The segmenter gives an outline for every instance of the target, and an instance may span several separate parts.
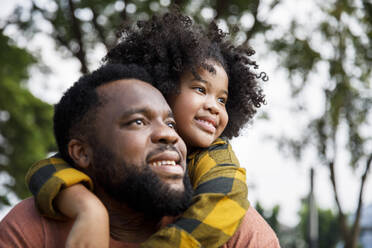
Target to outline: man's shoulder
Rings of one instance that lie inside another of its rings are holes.
[[[20,221],[24,223],[26,222],[33,221],[39,222],[40,218],[35,205],[34,199],[35,198],[31,197],[21,201],[21,202],[15,205],[3,219],[1,223],[5,222],[9,222],[14,223]]]
[[[280,248],[279,242],[277,237],[275,233],[269,225],[257,211],[253,207],[249,207],[243,220],[239,228],[232,237],[222,248],[238,247],[257,248]]]
[[[32,197],[22,201],[12,208],[8,214],[3,219],[0,223],[0,229],[2,230],[0,233],[0,247],[63,247],[71,224],[67,222],[59,222],[47,219],[40,215],[35,205],[34,198]]]
[[[41,221],[36,209],[33,198],[29,198],[22,201],[12,208],[8,214],[4,217],[0,223],[0,229],[2,230],[0,233],[0,247],[28,247],[33,244],[38,244],[42,245],[39,233],[42,233],[42,226]]]

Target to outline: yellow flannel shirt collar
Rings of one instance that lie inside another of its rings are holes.
[[[217,145],[225,144],[228,142],[224,139],[222,138],[218,138],[207,148],[204,149],[209,149],[209,148],[214,146]],[[201,150],[198,150],[198,149],[192,153],[191,154],[187,156],[188,161],[190,161],[194,159],[196,155],[200,153]]]

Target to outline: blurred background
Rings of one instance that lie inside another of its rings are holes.
[[[174,0],[15,0],[0,2],[0,220],[13,205],[30,195],[25,185],[24,176],[30,165],[56,150],[52,130],[53,104],[57,102],[63,93],[82,74],[97,68],[106,52],[117,42],[116,34],[122,26],[137,20],[145,20],[156,13],[163,13],[175,2],[184,12],[203,26],[215,19],[222,30],[229,32],[237,45],[250,46],[256,50],[254,57],[260,66],[259,70],[267,73],[270,79],[264,86],[267,102],[238,138],[231,140],[242,166],[247,169],[248,196],[251,204],[257,208],[276,232],[283,247],[366,247],[372,247],[372,181],[370,169],[372,157],[372,4],[370,0],[281,0]]]

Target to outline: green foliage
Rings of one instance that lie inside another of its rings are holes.
[[[292,228],[287,227],[280,223],[278,219],[278,216],[280,212],[280,208],[278,205],[273,207],[271,210],[264,209],[260,203],[258,202],[255,207],[256,209],[270,225],[278,236],[280,243],[282,247],[291,247],[295,248],[304,247],[308,247],[307,238],[309,226],[309,207],[306,201],[303,200],[301,208],[299,212],[300,221],[298,225]],[[330,209],[324,209],[318,208],[318,231],[319,235],[318,246],[320,248],[334,248],[340,242],[341,238],[339,229],[338,216]]]
[[[16,41],[20,36],[24,40],[31,40],[38,34],[49,36],[55,43],[57,49],[63,57],[75,58],[80,62],[82,74],[88,72],[91,63],[90,56],[98,48],[103,46],[107,50],[117,43],[117,33],[121,26],[129,24],[136,20],[146,20],[155,13],[161,13],[171,6],[166,1],[152,0],[133,0],[129,1],[117,0],[56,0],[48,1],[26,0],[18,6],[10,16],[0,22],[1,31],[6,31],[8,27],[20,31],[12,37]],[[9,192],[14,191],[21,199],[28,195],[24,185],[24,173],[31,164],[41,158],[54,147],[51,125],[52,108],[31,95],[22,83],[28,76],[28,67],[34,63],[42,62],[36,51],[32,56],[23,49],[17,48],[6,36],[0,35],[0,76],[1,80],[0,91],[0,172],[9,174],[14,180],[5,186]],[[257,18],[262,2],[258,0],[252,1],[237,0],[229,1],[214,0],[204,1],[176,0],[171,3],[177,3],[184,12],[190,15],[201,24],[206,24],[207,20],[203,14],[207,10],[212,8],[213,16],[226,23],[233,36],[240,39],[239,43],[245,43],[256,34],[267,31],[272,27],[263,20]],[[249,16],[253,20],[251,27],[243,27],[240,21],[243,16]],[[235,26],[241,27],[244,32],[236,33],[232,32]],[[3,197],[2,203],[6,203],[7,199]],[[279,2],[274,1],[273,7]]]
[[[283,59],[282,61],[289,73],[291,79],[294,75],[298,75],[304,79],[300,85],[296,86],[292,84],[293,91],[292,91],[294,95],[297,95],[303,88],[309,73],[313,69],[315,65],[320,59],[320,53],[312,48],[307,40],[303,40],[292,36],[290,38],[286,38],[274,40],[271,45],[271,48],[279,54]],[[295,29],[296,24],[292,22],[292,29]]]
[[[308,123],[304,125],[302,133],[298,139],[280,137],[278,142],[281,146],[291,151],[295,158],[301,159],[305,151],[316,150],[315,156],[320,160],[312,162],[322,164],[328,167],[330,174],[338,211],[340,230],[345,247],[356,247],[360,212],[363,201],[363,188],[370,172],[369,165],[372,152],[370,144],[372,137],[372,133],[364,130],[370,130],[372,111],[372,97],[371,93],[372,43],[372,4],[368,1],[337,0],[332,3],[321,1],[317,3],[318,11],[322,13],[321,19],[316,20],[306,27],[297,20],[293,20],[290,30],[271,42],[272,49],[281,55],[279,66],[286,69],[291,80],[292,91],[294,98],[293,104],[301,105],[309,85],[317,85],[324,98],[324,108],[322,113],[315,117],[309,117]],[[354,169],[359,168],[362,173],[360,180],[361,185],[356,217],[352,226],[347,225],[346,216],[339,201],[337,180],[335,171],[340,161],[335,158],[341,153],[350,158],[347,162]],[[321,213],[325,226],[332,225],[326,221],[332,217],[331,213],[325,211]],[[314,102],[308,102],[308,106],[301,108],[302,113],[313,106]],[[343,144],[339,143],[341,135],[347,139]],[[322,81],[314,83],[314,78]],[[322,247],[332,247],[330,243]],[[329,242],[333,242],[330,237]],[[319,75],[320,70],[323,74]]]
[[[340,234],[339,229],[338,218],[336,214],[330,209],[324,209],[318,208],[318,235],[319,233],[318,246],[320,248],[332,248],[336,247],[336,245],[340,240]],[[307,240],[307,236],[309,225],[309,206],[304,200],[302,206],[302,207],[299,213],[300,217],[299,229],[301,230],[302,239]]]
[[[292,248],[305,248],[305,242],[300,232],[299,231],[299,227],[288,227],[279,222],[278,218],[280,211],[280,207],[278,204],[271,209],[264,209],[261,204],[257,201],[255,208],[260,215],[267,221],[276,234],[279,240],[281,247]]]
[[[195,1],[191,0],[175,0],[182,10],[201,24],[207,23],[206,13],[212,11],[212,17],[227,25],[229,31],[239,44],[246,45],[259,34],[266,38],[266,42],[279,59],[279,66],[288,72],[293,99],[289,99],[303,113],[313,105],[303,106],[302,98],[309,85],[314,85],[314,80],[321,80],[316,85],[322,92],[324,100],[324,108],[322,113],[315,117],[309,114],[309,121],[304,127],[300,138],[295,140],[289,137],[280,137],[278,142],[281,148],[287,148],[298,160],[302,158],[308,148],[315,148],[319,161],[312,162],[329,166],[334,164],[338,151],[346,152],[350,158],[349,165],[354,168],[361,167],[372,153],[368,144],[372,140],[371,132],[362,132],[371,126],[370,120],[372,105],[371,93],[372,67],[372,2],[363,0],[316,1],[318,8],[312,12],[321,12],[319,19],[308,16],[312,21],[307,25],[294,19],[287,31],[271,36],[266,34],[273,31],[273,25],[266,21],[274,9],[282,3],[278,0],[273,0],[269,3],[259,0],[234,0],[230,1],[218,0]],[[116,43],[116,33],[120,28],[134,20],[145,19],[168,8],[167,1],[153,0],[52,0],[42,5],[37,1],[28,0],[32,8],[22,5],[9,17],[7,23],[20,29],[20,35],[30,40],[36,33],[43,33],[53,38],[59,50],[64,56],[77,58],[81,65],[81,73],[87,72],[90,63],[89,56],[99,45],[109,49]],[[45,152],[51,147],[51,136],[41,130],[50,130],[50,123],[46,122],[51,115],[51,108],[31,96],[22,86],[21,81],[27,77],[27,67],[34,60],[22,50],[9,45],[9,41],[1,37],[0,46],[3,66],[0,66],[0,76],[4,83],[0,84],[1,98],[0,113],[11,116],[8,120],[0,122],[1,134],[5,141],[0,142],[0,155],[5,154],[7,159],[17,160],[10,151],[21,149],[26,157]],[[9,140],[16,143],[16,137],[22,137],[22,143],[34,146],[37,152],[30,152],[29,148],[19,148],[15,145],[5,146]],[[346,138],[345,147],[340,148],[337,139],[341,131]],[[277,229],[276,219],[279,208],[267,220]],[[252,20],[251,26],[244,26],[240,21],[244,16]],[[301,241],[294,239],[286,247],[301,247]],[[17,184],[23,184],[23,178],[15,177]],[[37,148],[41,141],[46,141],[45,146]],[[240,27],[241,32],[234,32],[234,26]],[[319,68],[324,69],[325,75],[319,74]],[[261,10],[266,8],[266,16],[262,15]],[[2,129],[8,125],[6,134]],[[2,164],[0,168],[11,168]],[[338,214],[343,215],[341,207]],[[330,218],[329,212],[324,218]]]
[[[45,157],[50,150],[55,147],[52,131],[52,107],[36,98],[22,85],[22,81],[28,78],[27,67],[36,61],[24,50],[16,47],[10,44],[10,40],[2,34],[0,34],[0,120],[0,174],[7,174],[11,176],[13,181],[1,186],[6,188],[5,194],[0,195],[0,206],[9,204],[7,196],[9,191],[14,192],[19,198],[25,198],[29,194],[24,182],[24,176],[30,165],[39,159]]]
[[[371,80],[372,50],[370,45],[372,41],[372,22],[371,13],[365,11],[372,6],[365,1],[358,2],[363,6],[356,5],[354,1],[337,1],[334,5],[319,4],[326,18],[319,23],[319,28],[315,28],[311,31],[307,30],[308,35],[299,37],[298,33],[303,34],[306,29],[294,20],[289,32],[271,42],[271,48],[281,56],[280,65],[288,70],[292,85],[293,96],[302,97],[307,85],[312,83],[308,76],[318,74],[317,66],[329,66],[328,74],[323,78],[322,87],[326,105],[322,115],[310,121],[300,140],[305,142],[288,141],[288,145],[296,144],[294,156],[302,155],[297,149],[305,149],[310,145],[316,144],[324,164],[328,163],[331,155],[326,153],[333,150],[337,146],[336,135],[340,128],[340,124],[346,125],[348,129],[347,134],[348,138],[346,150],[350,153],[350,166],[356,167],[372,152],[367,147],[367,141],[372,138],[370,134],[361,134],[361,128],[368,126],[368,118],[371,114],[371,95],[366,92],[371,92]],[[314,46],[315,42],[314,37],[321,37],[322,46]],[[354,27],[348,23],[349,19],[354,21]],[[362,31],[356,31],[355,23]],[[308,142],[309,138],[316,142]]]
[[[16,41],[20,36],[24,40],[31,40],[38,34],[45,34],[54,40],[57,49],[63,57],[76,58],[80,63],[82,73],[88,72],[91,63],[90,56],[99,47],[105,47],[108,51],[117,41],[117,33],[121,26],[129,24],[136,20],[146,20],[155,13],[161,13],[171,6],[165,1],[152,0],[133,0],[129,1],[117,0],[56,0],[48,1],[26,0],[14,10],[12,14],[0,22],[0,27],[2,32],[9,27],[20,31],[12,37]],[[23,49],[18,48],[5,36],[1,33],[0,40],[0,98],[0,173],[9,174],[14,180],[5,186],[8,192],[15,192],[21,199],[28,195],[24,185],[24,174],[28,167],[34,162],[43,157],[54,147],[51,124],[52,108],[31,95],[25,87],[22,82],[28,78],[28,67],[34,63],[41,62],[36,50],[33,56]],[[239,0],[227,1],[215,0],[203,1],[177,0],[168,3],[176,3],[186,13],[190,15],[201,24],[206,24],[205,11],[212,10],[212,16],[226,23],[230,32],[241,43],[247,43],[255,34],[267,31],[272,27],[262,19],[257,18],[261,4],[261,0],[249,1]],[[253,20],[251,27],[243,27],[240,21],[243,16],[248,16]],[[244,32],[237,33],[233,32],[235,26],[241,27]],[[7,201],[6,195],[0,197],[5,205]],[[280,1],[273,1],[272,6],[273,8]]]
[[[117,0],[93,0],[95,1],[81,0],[76,1],[70,0],[54,0],[41,4],[37,1],[27,0],[31,7],[24,5],[19,5],[10,17],[8,23],[13,25],[22,31],[22,36],[31,39],[36,33],[42,33],[51,37],[55,42],[57,47],[63,55],[78,59],[81,65],[81,73],[87,72],[90,63],[89,56],[98,47],[103,45],[107,50],[117,43],[117,34],[122,26],[132,23],[137,20],[145,20],[157,13],[163,12],[175,2],[186,13],[192,16],[198,23],[206,24],[209,17],[204,14],[207,10],[212,10],[212,16],[220,20],[224,20],[233,36],[239,39],[239,43],[249,42],[247,41],[256,34],[264,32],[272,28],[269,24],[257,17],[260,5],[262,4],[260,0],[251,1],[237,0],[230,1],[214,0],[203,1],[181,0],[172,1],[146,0],[133,0],[129,1]],[[243,16],[247,16],[252,19],[252,23],[251,27],[243,27],[240,21]],[[246,32],[234,33],[233,31],[236,25]],[[274,0],[273,7],[279,2]]]
[[[278,217],[280,210],[280,206],[278,205],[274,206],[272,210],[265,210],[259,202],[257,202],[255,208],[263,217],[268,223],[274,231],[274,232],[279,233],[280,229],[280,224],[278,218]]]

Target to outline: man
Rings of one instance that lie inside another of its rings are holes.
[[[56,139],[61,156],[93,179],[96,194],[106,207],[110,216],[110,247],[136,247],[158,229],[161,217],[167,215],[176,216],[186,209],[190,201],[191,189],[185,171],[186,146],[174,130],[174,122],[171,111],[161,93],[149,84],[151,80],[143,69],[134,65],[112,65],[105,66],[93,73],[83,77],[68,90],[55,108],[54,125]],[[32,198],[20,202],[0,223],[0,247],[65,247],[67,235],[71,228],[72,222],[58,222],[41,217],[37,212]],[[254,247],[254,243],[258,236],[268,230],[267,224],[254,212],[250,212],[250,229],[239,230],[225,247],[245,247],[249,243]],[[242,226],[248,221],[244,220]]]
[[[119,247],[142,241],[157,230],[159,221],[162,216],[179,214],[188,206],[191,194],[190,186],[185,176],[186,147],[175,131],[171,110],[160,92],[148,83],[151,79],[143,69],[137,66],[107,65],[89,75],[82,77],[73,87],[68,90],[55,108],[54,125],[56,140],[62,157],[86,173],[93,179],[96,194],[104,204],[110,214],[115,215],[109,229],[117,240],[126,240],[120,244],[111,239],[112,247]],[[57,222],[40,217],[35,211],[32,200],[28,199],[20,203],[1,223],[0,247],[63,247],[71,224],[70,222]]]

